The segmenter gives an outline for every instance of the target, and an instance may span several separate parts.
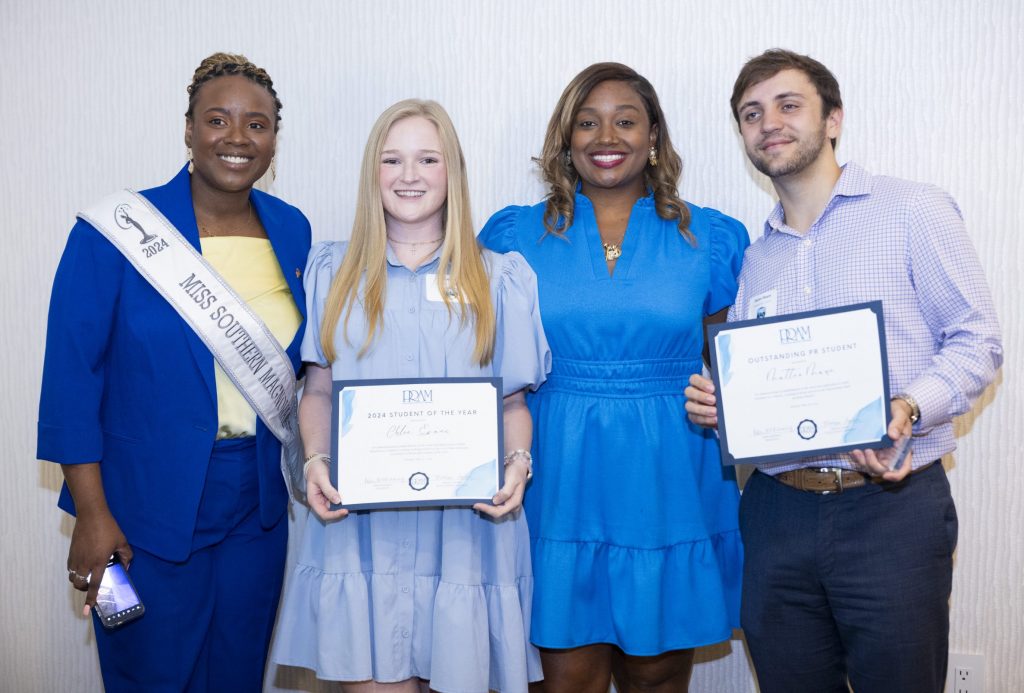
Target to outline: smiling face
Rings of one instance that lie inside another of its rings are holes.
[[[757,169],[773,179],[800,174],[818,163],[834,161],[834,152],[827,140],[838,137],[841,128],[842,112],[839,108],[823,116],[822,100],[813,84],[801,70],[787,69],[747,89],[740,99],[737,110],[740,130],[748,157]]]
[[[393,123],[385,139],[379,165],[379,185],[388,233],[400,234],[403,240],[421,239],[430,241],[441,234],[443,214],[447,197],[448,176],[439,134],[433,123],[421,116],[411,116]]]
[[[267,90],[244,76],[233,75],[215,78],[204,84],[198,94],[192,109],[192,117],[186,119],[185,144],[192,149],[194,169],[192,177],[193,190],[198,186],[210,191],[229,192],[247,192],[266,171],[274,155],[276,138],[275,127],[275,101]]]
[[[582,192],[589,197],[599,190],[632,191],[639,198],[645,194],[644,172],[647,165],[649,148],[655,144],[657,137],[656,127],[652,128],[644,102],[637,92],[624,81],[606,81],[598,84],[582,103],[573,121],[570,147],[572,162],[582,182]]]

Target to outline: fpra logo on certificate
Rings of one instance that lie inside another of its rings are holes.
[[[486,378],[453,378],[404,381],[348,381],[335,383],[334,460],[332,475],[346,508],[442,505],[465,505],[489,501],[503,483],[503,465],[499,464],[501,445],[501,379]]]

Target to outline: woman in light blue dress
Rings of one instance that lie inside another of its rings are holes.
[[[528,400],[536,429],[533,451],[537,471],[524,503],[530,527],[536,581],[531,639],[541,650],[547,692],[605,692],[613,675],[618,690],[686,691],[695,647],[728,639],[738,620],[742,551],[737,522],[738,491],[731,470],[722,469],[716,439],[686,421],[684,392],[689,374],[701,371],[702,320],[726,309],[735,300],[737,274],[748,239],[743,225],[719,212],[684,203],[676,192],[681,166],[654,90],[648,81],[624,65],[606,63],[588,67],[567,86],[551,119],[540,163],[551,190],[545,202],[531,207],[509,207],[494,215],[481,234],[482,243],[496,251],[520,251],[537,274],[544,326],[554,355],[550,377]]]
[[[373,128],[364,155],[357,210],[351,242],[319,243],[311,252],[305,275],[309,315],[301,355],[308,368],[299,424],[307,456],[307,495],[311,506],[301,538],[297,566],[288,579],[273,652],[275,662],[312,669],[318,678],[343,682],[344,691],[437,691],[519,692],[541,677],[538,654],[528,641],[533,586],[527,525],[519,506],[531,467],[531,420],[523,392],[542,383],[551,361],[539,317],[535,276],[519,253],[500,254],[478,248],[471,222],[464,161],[454,128],[443,108],[431,101],[403,101],[384,111]],[[345,488],[333,489],[328,476],[332,380],[483,376],[504,378],[505,483],[489,506],[331,512],[328,504],[344,501]]]

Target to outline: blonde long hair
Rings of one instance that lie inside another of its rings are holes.
[[[326,300],[321,328],[321,346],[329,362],[337,357],[333,337],[342,314],[345,339],[349,344],[348,321],[362,286],[362,303],[368,327],[357,357],[362,358],[370,349],[375,337],[382,328],[387,278],[386,242],[386,224],[379,183],[379,169],[384,143],[391,128],[397,121],[416,116],[425,118],[437,128],[447,171],[447,194],[442,222],[444,234],[437,277],[439,291],[451,315],[455,308],[454,294],[457,299],[460,327],[472,318],[476,340],[473,359],[483,367],[493,359],[496,319],[490,295],[489,280],[473,228],[464,156],[454,127],[444,108],[434,101],[409,99],[396,103],[382,113],[373,126],[364,151],[355,218],[348,250],[333,280]]]

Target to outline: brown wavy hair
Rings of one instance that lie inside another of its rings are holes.
[[[544,221],[546,232],[560,237],[572,226],[574,215],[574,198],[579,175],[566,156],[571,147],[571,140],[575,119],[580,108],[597,84],[608,81],[621,81],[633,88],[644,104],[651,126],[657,128],[655,147],[658,166],[647,165],[644,174],[646,184],[653,192],[656,210],[660,217],[667,220],[676,219],[680,233],[693,244],[695,240],[689,229],[690,212],[678,193],[678,183],[682,169],[682,161],[672,144],[667,125],[657,94],[650,82],[631,68],[620,63],[607,62],[592,64],[574,77],[564,90],[549,121],[541,156],[534,159],[541,169],[543,179],[549,187],[545,208]]]
[[[185,115],[191,120],[198,93],[204,84],[217,77],[237,75],[243,76],[267,90],[274,100],[275,110],[275,122],[274,131],[278,130],[281,119],[280,112],[283,106],[274,88],[272,80],[266,70],[257,66],[248,60],[244,55],[219,52],[211,55],[203,60],[195,71],[191,83],[187,88],[189,99],[188,109]]]

